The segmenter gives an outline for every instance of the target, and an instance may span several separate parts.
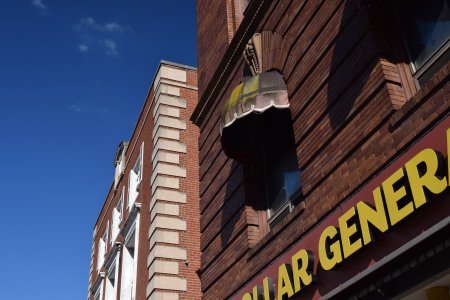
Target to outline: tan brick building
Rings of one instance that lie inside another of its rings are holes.
[[[88,299],[114,300],[151,299],[157,300],[188,299],[200,299],[200,282],[196,271],[200,268],[199,247],[198,169],[198,128],[188,119],[197,103],[197,76],[195,68],[164,61],[160,62],[135,128],[129,141],[120,143],[114,162],[116,170],[114,179],[94,228],[93,237]]]
[[[450,280],[450,208],[448,150],[450,146],[449,89],[450,9],[448,1],[364,0],[313,1],[309,0],[197,0],[199,103],[191,118],[200,128],[199,148],[200,178],[201,285],[204,299],[274,300],[279,299],[448,299]]]

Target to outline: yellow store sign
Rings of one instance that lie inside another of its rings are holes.
[[[337,218],[337,226],[328,226],[321,230],[316,249],[300,249],[290,256],[290,260],[279,264],[276,277],[265,276],[250,289],[245,291],[239,299],[246,300],[261,300],[288,299],[299,293],[318,280],[314,270],[314,261],[318,258],[318,264],[325,271],[329,271],[344,263],[349,257],[362,250],[368,245],[374,242],[374,230],[382,234],[390,229],[395,230],[396,225],[420,209],[432,198],[444,192],[449,185],[450,171],[449,161],[445,161],[444,156],[448,156],[450,147],[450,128],[440,137],[447,140],[447,154],[431,148],[424,148],[391,173],[377,186],[371,192],[372,199],[360,199]]]

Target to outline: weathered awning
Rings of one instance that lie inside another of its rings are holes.
[[[222,148],[227,156],[244,163],[253,159],[259,148],[258,144],[265,134],[265,114],[272,115],[276,112],[260,114],[272,108],[276,110],[289,108],[289,104],[287,87],[281,74],[275,71],[261,73],[246,80],[235,88],[223,108],[220,127]],[[280,110],[280,113],[286,111]]]
[[[221,134],[223,129],[233,124],[236,120],[244,117],[252,112],[261,113],[272,107],[279,108],[288,108],[289,104],[287,88],[286,84],[281,74],[275,71],[265,72],[252,77],[239,84],[233,91],[230,97],[224,106],[222,111],[221,124]]]

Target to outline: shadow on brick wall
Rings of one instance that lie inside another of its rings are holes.
[[[360,94],[367,81],[370,74],[368,67],[375,57],[376,52],[375,47],[374,38],[368,34],[368,21],[363,18],[367,18],[365,9],[360,0],[351,0],[346,2],[340,25],[339,33],[332,46],[333,55],[329,73],[327,93],[328,111],[332,128],[339,129],[346,121],[351,113],[357,98]]]
[[[239,190],[243,184],[243,182],[239,183],[235,181],[244,177],[238,172],[242,172],[242,168],[238,161],[233,160],[229,178],[226,183],[225,200],[223,207],[221,211],[221,232],[220,230],[221,238],[221,244],[222,248],[226,246],[236,233],[235,232],[235,227],[244,212],[243,202],[245,202],[245,198],[241,196],[243,194],[239,194]]]

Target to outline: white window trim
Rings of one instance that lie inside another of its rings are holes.
[[[134,235],[134,252],[133,269],[133,273],[131,281],[131,292],[132,294],[131,299],[136,299],[136,291],[137,269],[137,263],[139,252],[139,229],[140,217],[140,213],[137,213],[136,217],[133,223],[131,228],[128,232],[125,238],[125,241],[123,245],[122,251],[126,251],[126,246]],[[123,279],[123,274],[125,265],[122,260],[122,265],[121,267],[122,271],[121,290],[121,294],[124,289],[123,283],[125,283]],[[122,299],[122,293],[119,298]]]
[[[119,280],[118,275],[119,277],[118,271],[120,266],[119,265],[119,252],[118,252],[115,257],[114,262],[109,269],[106,275],[105,280],[105,289],[109,279],[113,269],[114,271],[114,280],[115,280],[112,299],[105,299],[106,300],[116,300],[117,298],[118,284]],[[105,297],[106,298],[106,294]]]
[[[106,227],[104,235],[105,237],[104,241],[105,243],[105,255],[106,253],[107,248],[106,246],[108,242],[109,235],[109,231],[110,223],[108,220]]]
[[[100,271],[105,261],[105,259],[107,250],[108,234],[109,222],[108,220],[107,226],[104,232],[98,241],[97,254],[97,271]],[[103,250],[103,254],[102,252],[101,250]],[[100,248],[102,247],[103,249]]]
[[[102,279],[100,284],[97,289],[94,293],[94,298],[92,299],[96,300],[97,299],[102,300],[103,292],[103,279]]]
[[[406,51],[407,57],[410,63],[408,63],[416,88],[420,90],[421,86],[419,83],[419,78],[429,71],[429,69],[433,67],[434,64],[438,62],[439,58],[444,55],[448,51],[450,51],[450,37],[429,57],[427,59],[423,64],[417,67],[415,63],[412,58],[410,47],[407,40],[405,36],[404,28],[401,22],[398,7],[395,7],[396,21],[398,27],[401,35],[402,43]]]
[[[116,240],[118,235],[119,235],[120,229],[120,225],[122,222],[123,218],[124,198],[124,188],[122,188],[121,194],[117,203],[113,210],[112,222],[111,229],[111,233],[110,244],[112,245],[115,240]],[[121,211],[118,210],[118,207],[120,203],[121,205]]]
[[[267,209],[267,217],[268,215],[267,222],[268,227],[269,225],[269,231],[270,229],[271,224],[272,226],[273,221],[277,219],[281,214],[285,212],[286,208],[287,209],[289,214],[293,209],[293,206],[291,200],[286,200],[284,204],[275,212],[272,214],[271,215],[270,209],[271,208]]]
[[[128,178],[128,201],[127,209],[130,210],[130,209],[135,202],[139,194],[140,186],[142,181],[143,175],[143,171],[144,149],[144,141],[141,145],[139,155],[133,167],[130,171]],[[134,170],[137,168],[137,163],[139,163],[139,171],[137,174]],[[136,175],[136,183],[131,182]]]

